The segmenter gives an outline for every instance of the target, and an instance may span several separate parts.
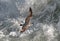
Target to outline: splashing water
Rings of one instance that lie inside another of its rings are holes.
[[[60,39],[60,24],[59,26],[60,22],[60,0],[0,0],[0,41],[60,41],[59,37]],[[30,25],[30,28],[23,33],[18,32],[20,31],[22,27],[21,28],[20,24],[24,24],[25,23],[25,19],[28,15],[29,6],[30,7],[31,7],[33,12],[33,16],[31,20],[32,25]]]

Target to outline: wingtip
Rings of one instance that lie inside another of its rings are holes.
[[[32,8],[30,6],[29,11],[32,12]]]

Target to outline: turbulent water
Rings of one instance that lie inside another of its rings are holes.
[[[0,0],[0,41],[60,41],[60,0]],[[29,11],[29,7],[31,7],[33,12],[33,16],[31,20],[31,23],[30,28],[23,33],[19,33],[19,31],[21,28],[22,27],[18,24],[22,23],[22,24],[26,21],[24,21],[26,17],[27,17],[29,12],[27,11]]]

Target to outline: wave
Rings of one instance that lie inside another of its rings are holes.
[[[60,2],[59,0],[0,0],[0,41],[60,41],[59,37],[60,39],[59,35],[60,37],[60,27],[59,29],[60,25],[59,27],[60,21],[60,13],[59,15],[60,11],[60,6],[59,2]],[[31,19],[31,23],[32,23],[29,29],[24,32],[25,33],[20,33],[19,31],[22,27],[21,28],[20,23],[24,24],[25,20],[24,22],[25,19],[28,14],[28,8],[31,7],[33,11],[33,18]]]

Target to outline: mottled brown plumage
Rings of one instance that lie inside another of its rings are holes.
[[[31,20],[32,14],[32,10],[30,6],[29,11],[29,15],[26,17],[25,22],[22,27],[22,30],[19,32],[23,32],[29,28],[30,18]]]

